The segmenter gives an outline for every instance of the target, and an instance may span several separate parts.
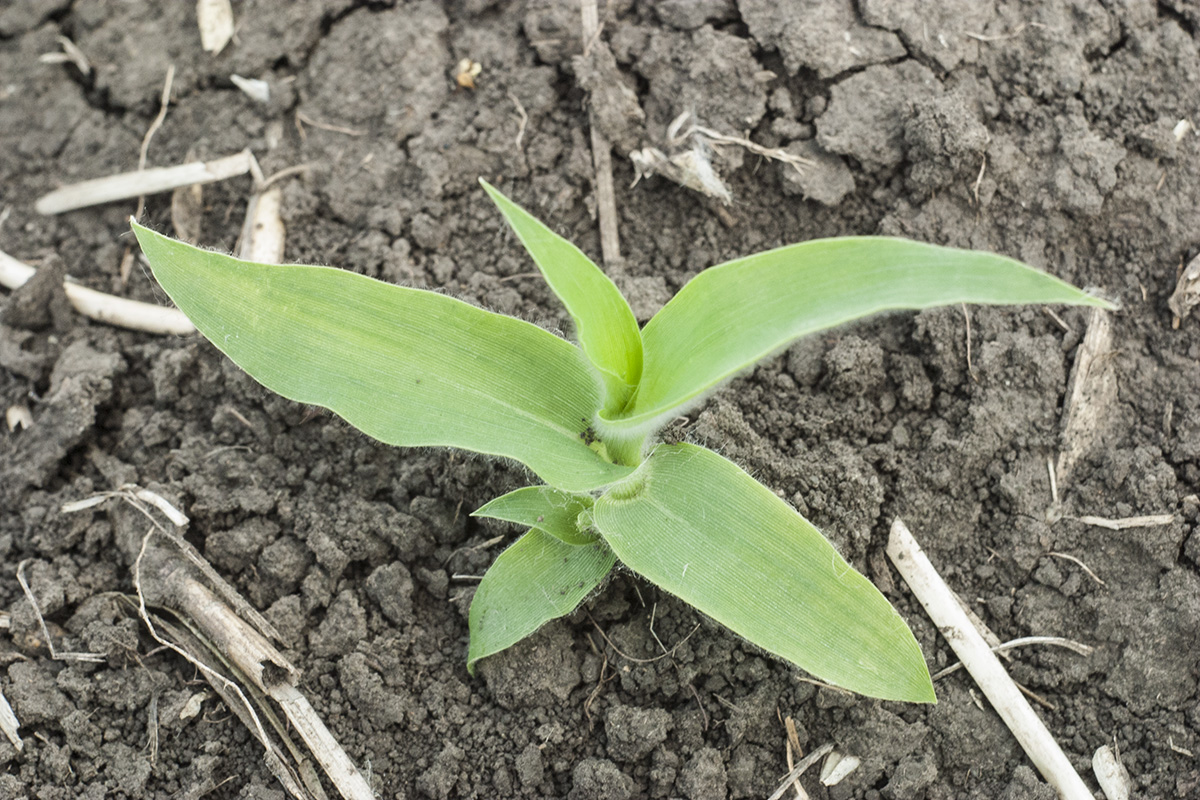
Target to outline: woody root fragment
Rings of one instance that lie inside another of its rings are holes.
[[[194,665],[263,747],[265,762],[290,796],[302,800],[325,797],[312,763],[316,763],[345,800],[375,800],[370,786],[297,687],[300,673],[271,642],[280,640],[277,632],[204,559],[181,535],[189,519],[158,493],[130,486],[63,506],[63,513],[79,512],[114,498],[124,502],[111,509],[120,544],[133,556],[137,611],[153,638]],[[291,732],[298,733],[311,757],[290,739]]]
[[[724,148],[736,147],[756,155],[785,164],[799,172],[812,165],[811,161],[781,148],[764,147],[744,137],[719,132],[693,121],[691,113],[685,111],[673,120],[666,132],[666,152],[659,148],[649,147],[629,153],[635,169],[634,185],[643,178],[659,174],[678,184],[728,205],[732,202],[732,195],[714,164],[714,156],[718,161]]]
[[[63,284],[66,297],[76,311],[92,319],[119,327],[156,333],[184,335],[195,331],[195,327],[179,310],[114,296],[79,285],[67,279]],[[15,291],[34,277],[36,269],[0,251],[0,285]]]
[[[1063,800],[1092,800],[1093,795],[1074,768],[1065,754],[1002,665],[994,652],[958,602],[955,595],[940,576],[903,522],[897,518],[892,525],[886,552],[889,557],[942,635],[950,645],[976,683],[1042,775]]]
[[[308,170],[306,164],[290,168],[264,179],[257,162],[248,149],[232,156],[207,162],[192,162],[172,167],[142,170],[110,176],[64,187],[43,197],[37,208],[43,213],[55,213],[175,189],[172,199],[172,220],[179,238],[194,243],[199,237],[201,186],[206,183],[247,174],[253,178],[255,188],[249,199],[237,250],[239,258],[263,263],[279,263],[283,257],[286,232],[282,217],[282,191],[278,182]],[[187,335],[196,331],[194,325],[177,309],[126,299],[80,286],[68,278],[63,284],[66,297],[76,311],[92,319],[119,327],[161,334]],[[0,286],[15,290],[29,282],[39,271],[0,250]]]

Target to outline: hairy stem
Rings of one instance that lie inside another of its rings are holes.
[[[612,463],[632,467],[641,464],[644,459],[644,451],[646,439],[646,435],[637,435],[631,436],[611,431],[605,431],[600,434]]]

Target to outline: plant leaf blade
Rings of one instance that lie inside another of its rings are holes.
[[[576,522],[580,513],[591,508],[594,501],[590,496],[570,493],[547,486],[532,486],[521,488],[494,499],[475,511],[472,516],[491,518],[538,528],[571,545],[587,545],[597,540],[595,534],[581,531]]]
[[[609,385],[610,402],[605,406],[615,411],[621,407],[640,378],[642,367],[642,342],[636,319],[626,300],[609,277],[576,246],[556,233],[482,179],[481,184],[501,211],[557,296],[561,299],[571,316],[583,351],[602,374]]]
[[[451,446],[520,460],[546,481],[565,488],[587,490],[610,483],[630,471],[602,460],[580,437],[600,405],[600,386],[578,348],[535,326],[431,292],[395,286],[341,270],[324,267],[256,264],[192,247],[134,224],[133,228],[156,277],[170,297],[210,341],[259,382],[287,398],[328,408],[367,434],[387,444],[410,446]]]
[[[825,681],[873,697],[914,702],[934,702],[933,689],[921,650],[907,626],[878,590],[839,556],[831,544],[794,510],[730,461],[705,448],[685,444],[658,447],[632,478],[611,488],[595,502],[594,521],[602,536],[625,565],[766,650],[800,666]]]
[[[800,337],[871,314],[896,309],[919,309],[948,304],[1062,303],[1112,307],[1108,303],[1018,261],[991,253],[960,250],[889,237],[848,237],[812,241],[768,251],[709,268],[696,276],[643,328],[643,376],[629,410],[619,418],[605,415],[613,428],[649,428],[730,377]]]
[[[477,589],[469,613],[470,638],[467,669],[473,674],[477,660],[501,651],[536,631],[547,622],[570,613],[603,581],[615,564],[615,555],[600,541],[581,546],[570,545],[539,529],[532,528],[499,556],[487,572]]]

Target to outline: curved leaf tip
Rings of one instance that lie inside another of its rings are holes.
[[[1107,300],[1085,293],[1053,276],[1008,257],[988,252],[956,249],[891,237],[845,237],[815,240],[758,253],[706,269],[689,281],[643,328],[643,377],[628,408],[619,414],[603,415],[610,428],[649,431],[729,378],[799,338],[876,312],[959,304],[1066,304],[1113,308]]]

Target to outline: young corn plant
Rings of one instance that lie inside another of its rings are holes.
[[[493,564],[479,585],[470,608],[468,669],[575,609],[620,563],[759,646],[830,683],[873,697],[918,702],[936,700],[917,640],[880,592],[845,561],[815,527],[735,464],[700,445],[655,443],[655,432],[740,372],[803,336],[877,312],[963,303],[1109,305],[1047,274],[1003,256],[880,237],[848,237],[805,242],[714,266],[697,275],[641,329],[617,286],[584,254],[487,184],[483,184],[573,319],[577,345],[521,320],[488,311],[436,292],[391,285],[330,267],[249,263],[180,243],[134,223],[134,231],[161,287],[212,343],[263,385],[291,400],[326,407],[380,442],[404,446],[451,446],[520,462],[545,483],[500,496],[474,513],[529,527]]]

